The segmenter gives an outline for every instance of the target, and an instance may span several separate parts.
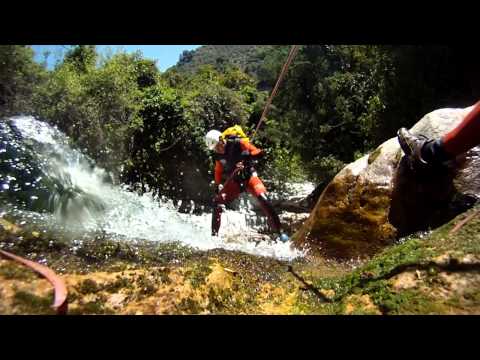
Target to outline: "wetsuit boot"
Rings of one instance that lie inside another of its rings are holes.
[[[288,235],[283,232],[281,228],[281,224],[278,215],[274,209],[266,194],[262,194],[257,197],[258,201],[264,213],[265,213],[274,232],[278,234],[281,241],[284,242],[288,241],[289,239]]]
[[[217,236],[220,228],[221,222],[221,217],[222,209],[221,205],[217,204],[215,204],[212,213],[212,224],[211,228],[212,232],[212,236]]]
[[[440,139],[436,140],[430,139],[422,135],[415,135],[411,133],[405,128],[400,128],[397,133],[397,138],[404,153],[414,161],[414,165],[419,166],[428,167],[441,165],[442,163],[451,159],[451,157],[445,152],[442,140]]]

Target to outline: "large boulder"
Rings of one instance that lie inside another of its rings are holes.
[[[371,254],[401,237],[419,231],[434,228],[446,222],[473,205],[480,196],[480,147],[476,147],[442,167],[434,170],[419,170],[410,166],[408,160],[403,153],[396,138],[392,138],[382,144],[373,152],[348,165],[342,169],[324,190],[308,219],[293,237],[295,245],[302,248],[307,247],[333,257],[351,257],[366,254]],[[442,109],[431,112],[422,118],[411,130],[415,134],[423,134],[431,138],[438,138],[457,126],[472,107],[464,109]]]

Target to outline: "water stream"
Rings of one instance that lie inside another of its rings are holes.
[[[139,194],[130,190],[127,185],[115,185],[106,171],[95,165],[94,161],[73,146],[71,140],[55,127],[29,116],[20,116],[0,120],[0,192],[1,216],[8,214],[15,217],[19,224],[37,225],[43,228],[64,229],[70,240],[101,230],[108,238],[120,241],[144,240],[169,243],[175,242],[201,250],[218,248],[237,250],[256,255],[287,259],[303,256],[302,252],[292,248],[290,242],[284,243],[262,239],[259,231],[266,219],[257,217],[246,197],[242,197],[239,211],[228,210],[223,214],[220,235],[214,238],[210,234],[211,214],[205,213],[198,215],[180,213],[169,199],[154,196],[150,193]]]

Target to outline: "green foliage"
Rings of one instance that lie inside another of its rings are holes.
[[[131,123],[138,123],[139,101],[142,94],[138,81],[144,84],[144,62],[136,55],[117,54],[107,61],[100,67],[95,67],[92,61],[93,55],[82,55],[72,50],[68,58],[51,73],[46,81],[38,85],[35,93],[34,100],[37,115],[57,125],[81,147],[87,149],[88,153],[100,164],[112,170],[116,169],[126,156],[125,149],[125,142],[130,136]],[[79,59],[90,59],[86,66],[79,66]]]
[[[326,186],[341,169],[346,165],[343,161],[339,160],[332,155],[328,155],[323,157],[318,156],[304,166],[309,176],[315,180],[317,184],[323,184]]]
[[[238,123],[245,126],[252,111],[251,103],[257,99],[253,80],[246,75],[234,69],[223,75],[210,66],[201,66],[195,74],[184,76],[173,83],[172,72],[165,74],[157,86],[152,87],[144,92],[140,113],[141,120],[133,126],[133,135],[129,150],[131,157],[126,161],[125,178],[130,183],[139,183],[144,191],[149,188],[159,195],[165,195],[172,199],[187,200],[208,204],[212,195],[209,186],[212,177],[213,162],[204,144],[204,133],[212,128],[223,129]],[[176,84],[177,88],[171,87],[172,83]]]
[[[421,116],[433,110],[445,107],[464,107],[469,106],[478,101],[480,90],[479,82],[480,72],[473,59],[478,57],[478,50],[466,44],[458,46],[382,46],[382,51],[388,56],[390,64],[390,70],[385,78],[387,103],[383,121],[379,123],[378,138],[394,136],[397,129],[401,126],[409,127],[419,120]]]
[[[90,70],[95,67],[97,58],[96,48],[95,45],[78,45],[68,50],[65,55],[63,64],[69,64],[73,66],[78,72],[86,72]]]
[[[30,47],[22,45],[0,45],[0,116],[12,115],[22,113],[28,113],[32,111],[31,99],[33,91],[32,85],[42,80],[45,75],[45,70],[33,60],[33,51]]]
[[[140,58],[140,59],[135,62],[135,67],[136,81],[138,85],[141,89],[153,86],[157,83],[157,79],[159,75],[155,62],[150,60]]]
[[[277,146],[269,150],[267,161],[262,169],[262,172],[267,180],[265,181],[277,192],[287,191],[286,185],[290,182],[300,182],[306,180],[305,169],[298,154],[292,155],[288,149],[281,146]]]
[[[189,128],[183,117],[183,108],[177,91],[169,87],[157,86],[144,91],[140,114],[141,121],[132,124],[132,140],[129,147],[130,156],[127,161],[124,175],[128,182],[146,185],[157,190],[156,192],[164,193],[171,188],[175,193],[175,177],[180,175],[178,170],[177,163],[172,163],[170,155],[176,158],[178,149],[186,146],[185,140],[189,141]],[[171,191],[167,191],[170,196]]]
[[[222,129],[239,123],[251,135],[257,124],[269,94],[287,57],[291,46],[243,45],[210,45],[182,54],[178,65],[160,75],[154,61],[144,59],[141,53],[127,54],[123,52],[99,57],[93,44],[73,46],[66,53],[64,61],[58,64],[52,72],[33,62],[33,52],[28,46],[0,46],[0,115],[31,113],[58,126],[95,160],[127,183],[140,183],[142,190],[152,189],[159,194],[182,200],[210,202],[213,161],[204,145],[203,135],[210,129]],[[304,45],[300,49],[283,82],[266,118],[254,140],[255,144],[267,152],[266,160],[259,164],[259,170],[267,183],[277,188],[286,182],[307,178],[324,185],[346,164],[369,152],[394,134],[398,127],[411,125],[427,112],[442,106],[470,106],[479,87],[475,85],[479,73],[470,53],[461,47],[430,46]]]
[[[271,46],[251,45],[206,45],[190,51],[184,51],[181,55],[179,61],[175,67],[175,69],[183,73],[195,73],[202,65],[211,65],[220,71],[224,71],[227,67],[232,66],[237,67],[251,75],[255,75],[255,71],[257,70],[262,59],[264,49]]]
[[[319,163],[321,158],[331,156],[343,162],[353,161],[352,155],[356,151],[366,151],[372,147],[372,135],[376,125],[380,120],[379,116],[383,107],[381,95],[383,93],[382,68],[385,63],[374,46],[302,46],[275,101],[277,108],[272,109],[272,116],[285,119],[293,149],[299,152],[304,162],[314,164],[308,165],[315,172],[320,173],[323,169],[319,168],[315,171],[315,163]],[[281,64],[285,61],[288,47],[279,47],[266,56],[264,70],[260,72],[264,81],[272,85]]]

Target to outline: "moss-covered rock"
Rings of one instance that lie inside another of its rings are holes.
[[[134,253],[143,254],[139,257],[113,256],[107,259],[100,257],[95,261],[61,247],[50,247],[33,256],[24,243],[11,251],[24,249],[27,257],[57,259],[51,264],[63,269],[62,275],[68,288],[69,314],[351,314],[471,314],[480,312],[480,206],[463,214],[429,234],[410,237],[389,246],[370,259],[354,266],[320,257],[308,257],[288,262],[224,250],[196,251],[174,253],[173,247],[163,249],[150,245],[137,245]],[[0,260],[0,314],[54,314],[51,304],[53,300],[52,287],[48,282],[22,266],[7,260]],[[168,254],[163,259],[158,253]]]
[[[196,251],[172,244],[138,243],[134,245],[115,242],[105,239],[84,240],[81,244],[56,246],[49,245],[54,239],[43,233],[37,244],[30,235],[31,231],[19,228],[15,235],[4,233],[0,243],[0,247],[7,247],[10,251],[33,260],[44,259],[47,265],[61,274],[65,281],[68,289],[69,314],[210,314],[314,313],[318,299],[288,272],[288,266],[294,265],[313,272],[318,271],[327,276],[330,270],[337,274],[345,272],[343,267],[337,271],[323,262],[300,260],[288,262],[226,250]],[[0,263],[0,313],[54,313],[51,307],[51,285],[26,268],[4,259]],[[14,294],[20,291],[20,297]]]
[[[366,313],[397,314],[472,314],[478,312],[480,305],[480,233],[480,217],[474,216],[457,231],[452,232],[453,227],[468,216],[480,212],[480,206],[458,217],[426,236],[406,238],[403,243],[394,245],[386,249],[358,268],[347,275],[328,279],[317,277],[311,279],[313,286],[320,291],[329,291],[334,294],[328,301],[319,307],[327,313],[361,314]]]
[[[413,168],[407,158],[402,157],[403,153],[396,138],[392,138],[381,145],[373,152],[346,166],[331,182],[324,190],[308,219],[294,235],[293,240],[298,247],[309,247],[329,256],[349,258],[374,253],[392,243],[394,239],[420,231],[438,227],[472,206],[480,196],[480,147],[476,147],[442,167],[427,169]],[[441,109],[428,114],[415,125],[411,131],[432,138],[438,138],[456,126],[470,109]]]

